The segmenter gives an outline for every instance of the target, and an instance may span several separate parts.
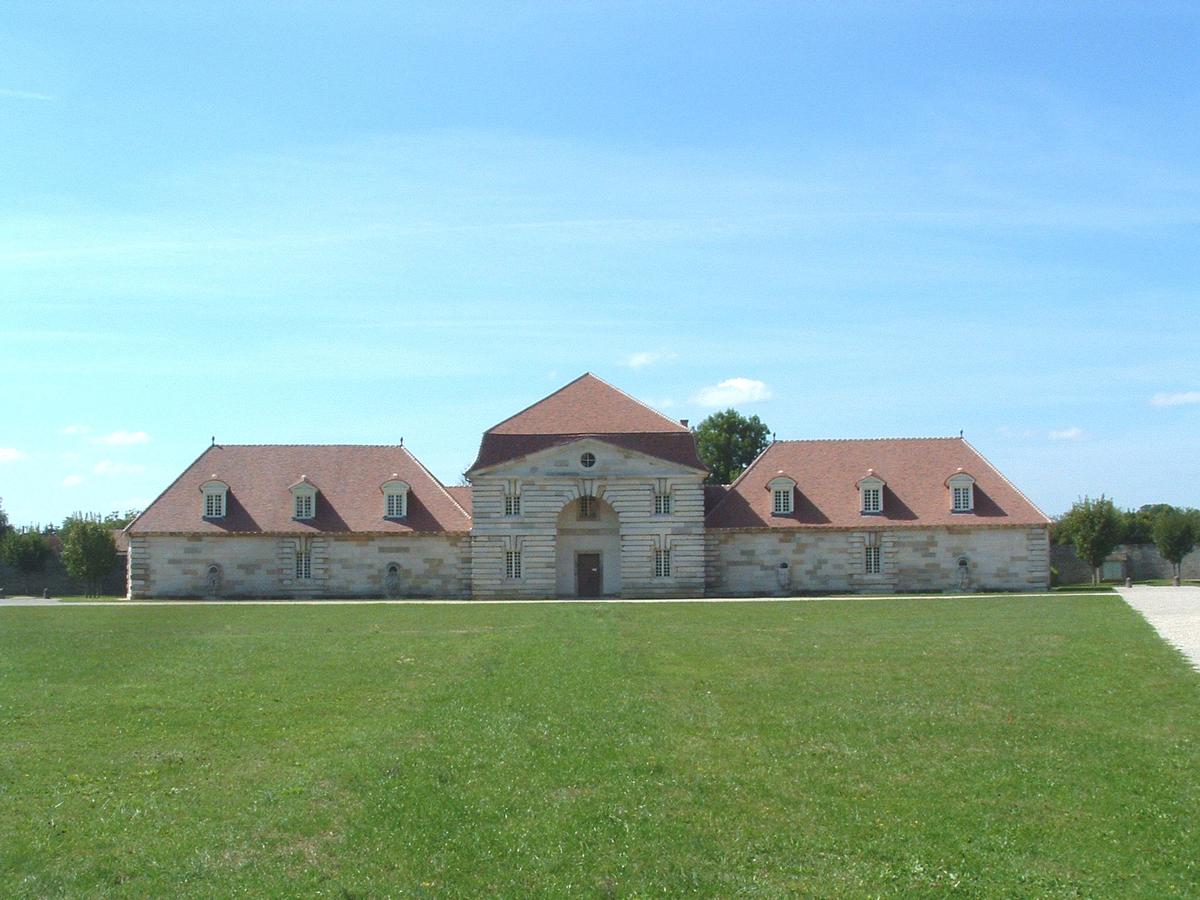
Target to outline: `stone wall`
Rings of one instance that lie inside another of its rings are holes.
[[[1153,544],[1128,544],[1119,546],[1109,558],[1104,577],[1114,580],[1122,580],[1127,577],[1137,580],[1170,579],[1174,574],[1172,565],[1160,555]],[[1056,544],[1051,547],[1051,561],[1058,574],[1059,584],[1091,583],[1092,578],[1091,566],[1079,558],[1073,546]],[[1181,570],[1183,579],[1200,579],[1200,550],[1195,550],[1184,558]]]
[[[51,597],[84,596],[89,590],[85,584],[74,579],[68,574],[59,557],[55,555],[48,559],[43,571],[25,574],[0,561],[0,596],[16,596],[20,595],[41,596],[45,590]],[[118,596],[125,593],[125,576],[126,562],[124,554],[119,553],[114,567],[102,581],[100,587],[100,594]]]
[[[146,535],[131,537],[128,574],[130,598],[161,597],[463,597],[469,594],[469,540],[466,534],[422,535],[361,535],[339,536],[325,534],[306,538],[290,536],[194,536]],[[305,546],[311,555],[311,579],[296,578],[296,549]]]
[[[930,591],[1045,590],[1049,581],[1048,531],[1043,527],[974,528],[942,527],[863,531],[776,529],[713,531],[709,532],[707,594],[714,596],[763,596],[831,592],[893,593]],[[872,576],[865,573],[865,546],[873,533],[881,552],[881,573]]]

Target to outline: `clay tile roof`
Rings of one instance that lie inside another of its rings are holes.
[[[484,434],[477,457],[469,472],[500,464],[552,447],[591,436],[617,446],[700,470],[706,469],[697,454],[694,437],[686,426],[652,409],[590,373],[586,373],[549,396],[494,426]]]
[[[740,477],[706,517],[708,528],[852,528],[868,530],[909,526],[954,525],[1048,525],[1049,519],[966,441],[956,438],[801,441],[780,441],[770,445]],[[884,490],[882,515],[861,515],[859,495],[855,485],[869,468],[891,474]],[[952,513],[946,477],[960,466],[976,475],[973,513]],[[793,515],[773,516],[767,484],[781,468],[797,481]]]
[[[451,496],[469,516],[472,512],[472,488],[469,486],[454,486],[445,488]]]
[[[209,448],[128,527],[129,534],[164,533],[197,534],[249,533],[254,534],[469,532],[470,517],[441,484],[407,449],[397,446],[329,445],[219,445]],[[229,486],[225,518],[203,519],[202,498],[197,489],[216,471]],[[385,520],[381,485],[395,473],[410,485],[404,520]],[[298,522],[292,518],[293,507],[289,487],[296,485],[300,472],[318,489],[315,518]]]
[[[590,373],[586,373],[548,396],[489,429],[487,434],[524,435],[555,435],[654,433],[689,433],[687,427],[644,404]]]

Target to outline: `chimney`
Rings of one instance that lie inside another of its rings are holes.
[[[685,418],[679,420],[681,425],[688,428],[689,420]]]

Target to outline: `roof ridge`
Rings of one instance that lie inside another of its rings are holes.
[[[725,487],[729,488],[712,509],[706,513],[704,518],[706,523],[709,516],[714,515],[733,493],[735,487],[751,471],[778,441],[772,441],[765,446],[760,452],[730,484]]]
[[[804,443],[845,443],[891,441],[895,442],[904,441],[939,441],[962,440],[966,439],[956,435],[951,436],[899,437],[846,438],[819,438],[797,439],[777,439],[771,443],[787,443],[791,444]]]
[[[437,486],[442,492],[463,514],[467,519],[473,521],[472,515],[465,510],[452,495],[444,484],[407,448],[401,447],[403,451]]]
[[[590,375],[592,373],[586,372],[545,396],[537,400],[485,430],[485,433],[489,433],[527,412],[536,406],[563,392],[568,388]]]
[[[977,455],[983,463],[995,472],[999,478],[1011,488],[1037,512],[1045,518],[1049,524],[1052,521],[1040,507],[1035,503],[1002,472],[985,456],[967,440],[962,438],[964,445]]]
[[[157,503],[177,484],[181,482],[184,476],[210,451],[217,445],[211,444],[206,448],[187,466],[183,469],[175,479],[171,482],[148,504],[121,530],[126,533],[130,533],[130,529]]]
[[[537,400],[501,421],[486,429],[485,434],[494,432],[502,426],[514,420],[587,378],[593,379],[612,391],[633,402],[659,417],[672,426],[672,431],[683,433],[690,433],[689,429],[678,420],[670,417],[617,387],[588,370],[581,375],[547,395]]]
[[[676,429],[681,429],[685,432],[691,431],[678,419],[672,418],[641,400],[629,394],[623,390],[608,382],[591,372],[586,372],[584,376],[590,376],[616,392],[638,404],[650,412],[655,414],[669,422]]]
[[[300,447],[342,447],[407,449],[404,444],[337,443],[222,443],[213,445],[209,449],[216,448],[223,449],[252,447],[256,448],[265,447],[295,448]]]

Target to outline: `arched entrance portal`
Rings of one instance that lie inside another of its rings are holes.
[[[600,497],[582,497],[566,504],[557,516],[556,547],[556,591],[561,596],[587,597],[619,594],[621,589],[619,517],[613,508]]]

